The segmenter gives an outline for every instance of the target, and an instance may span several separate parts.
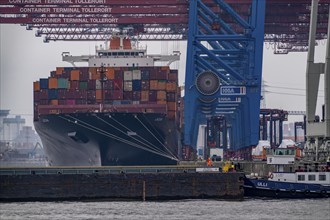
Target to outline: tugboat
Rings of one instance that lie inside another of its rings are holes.
[[[245,196],[252,197],[288,198],[325,198],[330,197],[330,160],[326,164],[312,163],[304,163],[300,162],[297,169],[293,172],[284,172],[284,165],[293,164],[295,163],[296,150],[293,148],[277,148],[275,149],[267,149],[267,164],[276,165],[276,172],[270,172],[267,178],[261,178],[245,177],[244,182],[244,190]]]

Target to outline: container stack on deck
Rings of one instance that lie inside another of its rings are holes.
[[[177,70],[170,70],[168,66],[160,67],[110,67],[103,68],[105,69],[102,91],[101,67],[57,67],[56,71],[52,71],[49,78],[42,78],[38,81],[34,82],[34,111],[35,119],[40,114],[74,113],[80,105],[93,105],[106,104],[113,105],[121,105],[125,104],[130,105],[147,104],[162,105],[166,106],[166,111],[168,118],[173,119],[178,118],[179,112],[177,102],[180,98],[180,91],[178,85],[178,74]],[[41,110],[37,106],[46,106],[54,106],[54,109],[49,108]],[[73,108],[61,108],[61,106],[70,106]]]

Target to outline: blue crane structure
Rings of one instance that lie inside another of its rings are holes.
[[[224,115],[229,126],[228,130],[230,146],[232,150],[234,150],[257,144],[259,139],[259,115],[260,109],[261,87],[262,62],[264,35],[265,5],[265,1],[253,1],[251,8],[251,14],[245,18],[240,15],[231,8],[225,1],[219,0],[215,1],[224,12],[220,14],[215,13],[207,4],[200,0],[190,1],[189,11],[188,44],[185,82],[184,113],[184,144],[196,147],[199,124],[205,124],[207,119],[215,115]],[[228,20],[235,23],[228,24]]]
[[[259,137],[259,126],[262,70],[263,42],[271,42],[275,44],[275,52],[284,54],[294,51],[307,51],[309,21],[311,0],[159,0],[155,1],[139,0],[110,0],[76,1],[61,0],[53,1],[41,0],[37,1],[27,0],[2,0],[0,4],[0,23],[24,24],[28,30],[37,29],[36,36],[45,36],[45,42],[63,40],[107,40],[116,32],[125,28],[132,39],[145,40],[187,40],[187,58],[185,80],[184,115],[184,145],[196,148],[199,125],[205,124],[211,119],[219,120],[218,115],[226,126],[222,126],[225,143],[232,150],[242,149],[257,144]],[[329,7],[329,0],[319,0],[319,9],[318,25],[316,29],[316,39],[327,39],[327,27]]]

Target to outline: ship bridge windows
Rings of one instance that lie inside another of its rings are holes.
[[[305,175],[298,175],[298,181],[305,181]]]
[[[319,177],[319,181],[326,181],[326,175],[322,174],[320,174]]]
[[[308,180],[311,181],[315,181],[316,179],[315,175],[314,174],[310,174],[309,176],[308,174]]]

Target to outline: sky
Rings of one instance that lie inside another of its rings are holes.
[[[61,52],[69,52],[73,55],[83,55],[94,54],[95,49],[95,45],[103,44],[103,42],[80,42],[50,41],[50,43],[43,43],[43,37],[35,37],[35,30],[26,30],[24,26],[8,24],[0,24],[0,109],[10,109],[11,116],[18,115],[22,115],[26,120],[26,125],[32,126],[33,122],[33,82],[41,78],[48,77],[51,71],[61,66],[70,66],[70,64],[62,61]],[[276,108],[293,111],[305,111],[305,83],[307,52],[291,53],[284,55],[274,55],[272,45],[265,44],[264,48],[263,63],[263,79],[268,87],[265,88],[266,104],[266,108]],[[184,85],[186,42],[170,44],[155,42],[147,42],[148,53],[155,54],[163,54],[167,51],[178,50],[182,52],[180,63],[175,66],[179,68],[179,84]],[[324,40],[319,42],[315,52],[315,62],[325,62],[326,45],[326,41]],[[323,93],[324,81],[321,75],[319,96],[318,101],[317,114],[321,115],[321,106],[324,102]],[[289,121],[303,121],[302,116],[290,116]],[[145,41],[140,44],[145,45]]]

